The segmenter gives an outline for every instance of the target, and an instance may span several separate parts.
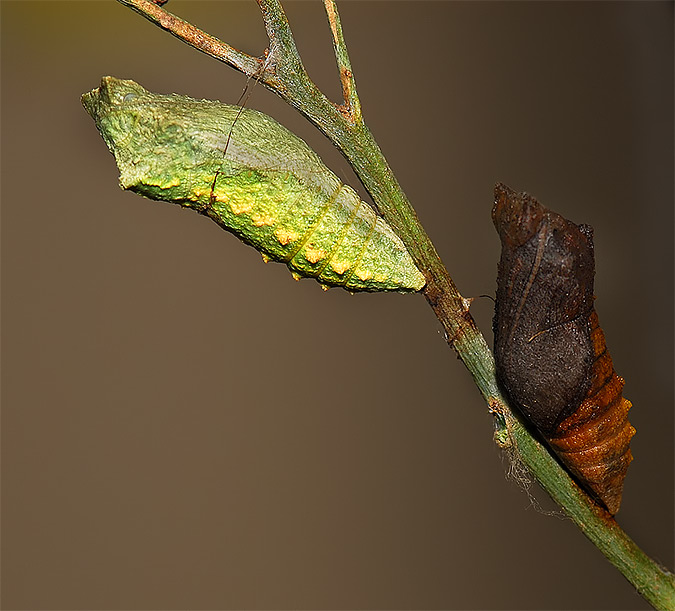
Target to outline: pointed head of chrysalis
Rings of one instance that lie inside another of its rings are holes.
[[[500,364],[500,378],[509,395],[540,430],[549,432],[576,408],[588,387],[593,356],[588,320],[593,304],[594,265],[592,235],[589,227],[579,226],[546,209],[528,194],[514,192],[504,185],[498,185],[495,191],[495,203],[492,216],[502,242],[502,252],[499,268],[496,313],[494,321],[496,359]]]
[[[98,129],[111,152],[115,155],[121,168],[131,168],[135,162],[141,162],[142,166],[146,166],[145,160],[151,149],[150,143],[146,137],[139,137],[146,128],[145,108],[142,101],[148,92],[136,82],[104,77],[99,88],[93,90],[81,96],[84,107],[94,120]],[[128,171],[120,180],[123,187],[127,188],[135,182]]]
[[[545,208],[527,193],[518,193],[499,183],[496,187],[492,217],[503,245],[498,269],[497,296],[493,325],[495,340],[494,349],[498,380],[510,402],[539,430],[565,465],[589,491],[613,513],[618,512],[624,479],[631,456],[628,443],[635,431],[626,418],[631,404],[621,396],[623,379],[616,375],[594,309],[594,266],[593,233],[589,226],[576,224]]]
[[[217,145],[205,149],[211,152],[211,159],[204,159],[204,148],[196,146],[198,140],[210,137],[223,147],[236,110],[216,121],[206,121],[204,112],[191,112],[189,99],[177,95],[169,96],[154,94],[135,82],[107,76],[102,78],[100,87],[82,95],[83,106],[91,116],[108,147],[115,157],[120,173],[120,186],[152,198],[161,195],[163,199],[189,199],[192,176],[197,177],[205,162],[218,163],[222,155]],[[185,107],[185,112],[178,114],[174,109],[179,105]]]

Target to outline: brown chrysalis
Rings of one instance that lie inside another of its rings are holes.
[[[546,209],[528,194],[515,192],[501,183],[495,187],[495,202],[491,216],[503,243],[498,272],[494,328],[497,377],[510,401],[534,424],[563,463],[582,485],[614,515],[620,508],[624,476],[632,459],[629,443],[635,431],[626,418],[632,404],[622,397],[623,379],[616,374],[593,305],[594,258],[592,228],[586,225],[577,225]]]

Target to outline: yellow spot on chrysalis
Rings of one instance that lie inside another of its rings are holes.
[[[346,261],[340,261],[332,260],[330,264],[331,268],[338,274],[342,274],[350,268],[350,263]]]
[[[274,233],[275,236],[280,243],[284,246],[298,239],[299,235],[291,230],[279,227]]]
[[[241,202],[229,201],[233,213],[236,215],[243,213],[249,213],[253,208],[253,200],[246,200]]]
[[[318,248],[313,248],[309,245],[305,247],[305,256],[307,260],[311,263],[316,263],[325,257],[327,253],[326,251]]]
[[[291,272],[292,276],[296,281],[300,281],[301,277],[298,273],[294,272]]]
[[[180,178],[174,176],[173,178],[165,182],[158,180],[152,182],[148,181],[148,185],[154,185],[160,187],[161,189],[165,189],[180,185],[181,183]]]
[[[264,263],[268,263],[270,261],[270,257],[264,253],[261,253],[261,257],[262,257]]]
[[[324,284],[320,284],[322,290],[327,291],[332,287],[329,286]]]
[[[273,217],[268,214],[264,213],[259,213],[251,216],[251,220],[256,227],[269,226],[274,225],[275,221]]]
[[[355,273],[358,278],[362,281],[366,281],[372,278],[372,273],[369,271],[362,268],[355,270]]]

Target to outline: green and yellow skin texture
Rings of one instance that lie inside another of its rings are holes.
[[[418,291],[425,285],[425,278],[415,265],[402,242],[385,221],[348,186],[342,184],[305,143],[271,118],[257,111],[184,96],[153,94],[133,81],[104,77],[99,88],[83,95],[82,101],[116,160],[120,173],[120,186],[152,199],[176,203],[204,214],[261,252],[264,258],[286,263],[295,277],[313,277],[325,287],[340,286],[350,291]]]

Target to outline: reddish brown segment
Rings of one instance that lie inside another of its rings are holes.
[[[614,372],[612,360],[606,347],[604,334],[599,325],[597,314],[593,310],[589,320],[592,341],[596,358],[593,364],[591,386],[585,398],[574,413],[561,422],[548,441],[562,461],[577,478],[598,497],[612,514],[618,513],[621,502],[624,478],[632,458],[629,443],[636,429],[627,421],[631,403],[621,396],[624,380]]]
[[[530,195],[516,192],[499,183],[495,189],[494,222],[503,243],[497,281],[497,296],[494,321],[496,367],[498,380],[509,400],[539,431],[566,467],[588,491],[614,515],[619,509],[625,475],[632,458],[628,444],[635,431],[626,418],[631,403],[622,397],[623,380],[615,373],[594,308],[593,286],[594,274],[593,232],[589,226],[575,224],[545,208]]]

